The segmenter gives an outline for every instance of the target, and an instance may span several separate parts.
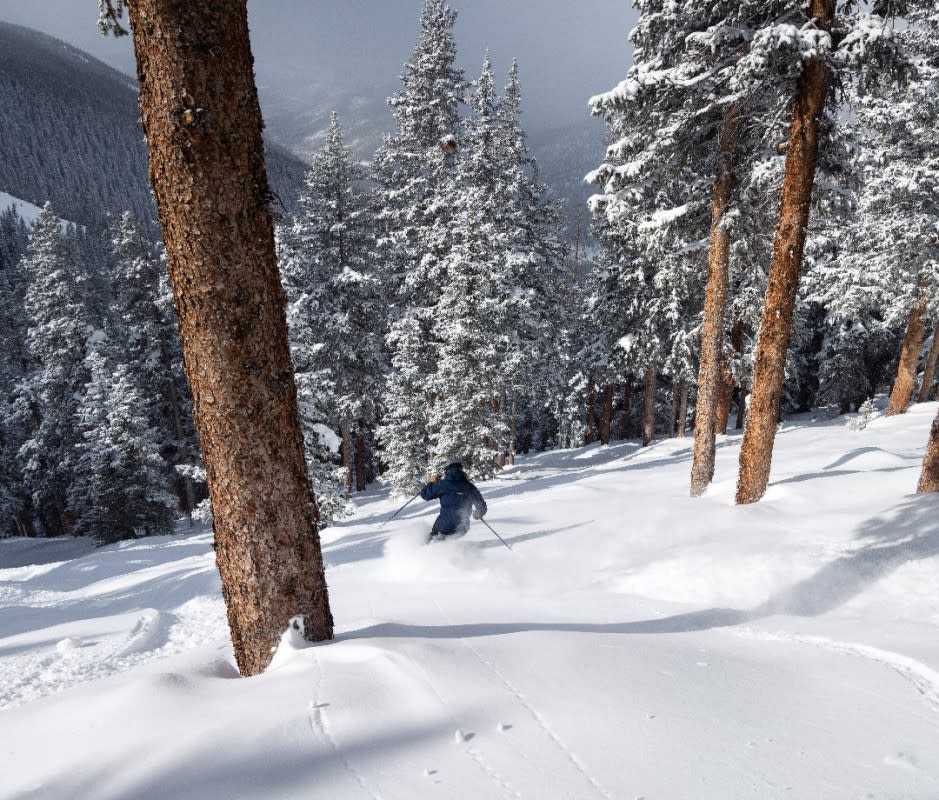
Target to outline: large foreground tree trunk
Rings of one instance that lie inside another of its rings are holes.
[[[932,424],[930,437],[924,458],[917,493],[939,492],[939,412]]]
[[[756,353],[750,403],[742,448],[736,495],[736,503],[753,503],[762,497],[768,484],[773,448],[781,402],[785,363],[808,223],[818,150],[819,120],[824,110],[830,84],[828,67],[820,59],[811,59],[804,64],[793,109],[782,192],[779,224],[775,234],[764,308]],[[831,30],[835,10],[835,0],[810,0],[810,14],[822,30]]]
[[[709,276],[706,290],[701,339],[701,350],[695,409],[694,453],[691,472],[691,496],[700,496],[713,479],[719,416],[718,410],[723,384],[721,379],[722,343],[728,291],[730,236],[724,224],[725,216],[730,204],[733,185],[734,156],[738,140],[739,119],[736,106],[732,105],[727,111],[719,136],[720,153],[716,177],[712,189],[711,224],[709,255]],[[723,426],[726,431],[726,411]]]
[[[262,124],[252,69],[245,0],[194,3],[189,0],[134,0],[129,6],[140,87],[140,106],[150,157],[150,178],[160,215],[194,408],[212,502],[217,558],[236,658],[241,674],[257,674],[267,666],[280,636],[294,615],[302,616],[307,640],[331,639],[333,630],[316,521],[315,503],[307,476],[284,313],[285,300],[277,269],[261,132]]]
[[[930,394],[935,378],[937,363],[939,360],[939,322],[937,322],[936,327],[934,331],[931,345],[925,360],[923,377],[918,396],[918,402],[926,402],[930,399]]]

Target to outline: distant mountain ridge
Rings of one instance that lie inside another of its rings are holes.
[[[0,22],[0,190],[39,206],[50,200],[61,216],[79,223],[89,223],[106,211],[130,210],[141,220],[155,221],[156,213],[147,179],[147,154],[139,116],[136,81],[82,51],[48,35],[24,27]],[[293,209],[306,164],[282,148],[268,143],[267,162],[271,187],[288,209]]]
[[[39,206],[51,199],[59,216],[85,225],[107,211],[131,210],[141,220],[156,221],[155,209],[147,180],[146,148],[139,118],[136,81],[77,48],[32,29],[0,22],[0,190]],[[398,86],[373,86],[348,95],[314,84],[297,88],[295,76],[284,76],[284,81],[258,87],[269,135],[266,140],[268,175],[272,188],[288,212],[293,211],[310,155],[319,148],[332,110],[339,112],[348,142],[360,159],[369,160],[385,134],[394,131],[394,122],[385,100]],[[585,199],[594,190],[582,184],[582,176],[603,160],[603,130],[598,123],[586,117],[583,123],[548,131],[530,129],[530,144],[544,180],[565,206],[569,238],[574,239],[578,218],[585,222]]]

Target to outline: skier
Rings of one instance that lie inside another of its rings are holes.
[[[446,466],[443,479],[430,481],[421,489],[420,496],[426,501],[440,499],[440,513],[433,525],[428,541],[436,540],[440,541],[449,536],[463,536],[469,529],[471,511],[476,519],[482,519],[487,511],[487,505],[478,489],[468,480],[461,463],[455,462]]]

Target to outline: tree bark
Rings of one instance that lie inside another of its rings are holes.
[[[643,418],[642,441],[642,446],[644,447],[650,444],[654,436],[654,410],[655,382],[656,376],[654,363],[650,363],[647,367],[645,376]]]
[[[754,503],[764,495],[769,478],[773,447],[780,408],[786,355],[791,332],[793,313],[802,261],[818,152],[819,119],[823,113],[830,85],[830,76],[826,63],[814,57],[804,64],[793,109],[782,192],[779,223],[775,234],[764,308],[755,360],[750,406],[739,463],[736,503]],[[817,27],[827,31],[831,29],[835,12],[835,0],[810,0],[809,16],[815,18]]]
[[[595,423],[595,415],[594,411],[595,399],[595,391],[593,373],[591,372],[588,377],[588,384],[586,402],[586,430],[584,436],[584,444],[589,445],[594,441]]]
[[[683,378],[680,383],[678,397],[677,414],[676,414],[674,434],[677,438],[684,438],[686,434],[689,391],[690,388],[687,380]]]
[[[722,343],[727,301],[729,274],[730,235],[724,224],[726,213],[730,205],[733,186],[734,157],[738,141],[739,121],[736,103],[727,109],[719,136],[719,158],[716,176],[712,189],[711,222],[709,256],[709,276],[706,289],[701,338],[701,350],[695,410],[694,450],[691,474],[691,496],[698,496],[703,493],[713,478],[716,449],[716,437],[720,423],[719,403],[724,385],[721,379]],[[726,412],[723,426],[726,431]]]
[[[262,125],[252,67],[245,0],[193,3],[188,0],[134,0],[129,6],[140,88],[141,115],[149,152],[149,174],[160,216],[194,408],[212,502],[217,559],[237,663],[244,676],[262,672],[292,617],[301,616],[304,636],[310,640],[331,639],[333,630],[316,521],[315,501],[307,476],[285,320],[285,299],[278,276],[261,131]]]
[[[517,430],[517,402],[515,397],[513,396],[510,407],[511,411],[510,434],[508,458],[508,464],[515,465]]]
[[[729,424],[730,411],[736,386],[730,359],[726,359],[722,364],[721,379],[721,388],[718,401],[717,414],[717,434],[726,434]],[[731,330],[731,344],[735,358],[742,355],[744,343],[744,325],[740,319],[736,319]]]
[[[344,471],[344,483],[345,491],[347,495],[351,494],[354,482],[354,476],[355,468],[353,450],[353,440],[351,426],[347,424],[341,426],[341,452],[342,464]]]
[[[621,429],[621,439],[628,439],[632,431],[631,419],[633,384],[633,379],[631,375],[627,375],[624,386]]]
[[[923,462],[921,474],[917,489],[917,493],[939,492],[939,412],[932,424],[930,436]]]
[[[599,436],[601,444],[608,445],[610,440],[612,418],[613,414],[613,410],[614,388],[613,384],[607,384],[604,389],[604,398],[603,415],[601,419],[599,431]]]
[[[891,416],[905,413],[911,401],[919,357],[925,335],[925,315],[927,304],[925,288],[920,286],[910,312],[907,328],[902,347],[896,376],[888,402],[886,415]]]
[[[937,322],[934,332],[930,348],[925,359],[923,377],[918,396],[917,401],[921,403],[929,400],[932,387],[935,377],[937,362],[939,359],[939,322]]]
[[[356,485],[356,491],[360,492],[366,490],[367,486],[367,444],[365,430],[360,424],[355,439],[355,463]]]

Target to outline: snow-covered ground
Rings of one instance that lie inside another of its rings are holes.
[[[382,530],[378,525],[398,504],[377,491],[363,498],[357,518],[323,532],[337,639],[323,646],[282,646],[271,668],[259,678],[236,678],[209,536],[205,532],[129,543],[90,552],[79,542],[0,541],[0,796],[23,798],[199,798],[383,798],[614,798],[658,800],[752,798],[938,798],[939,788],[939,495],[913,495],[935,402],[853,432],[842,420],[790,420],[778,435],[771,487],[763,503],[737,508],[732,501],[739,436],[720,440],[717,481],[704,499],[691,500],[687,491],[691,440],[663,440],[644,450],[631,443],[536,455],[481,487],[490,504],[489,522],[513,545],[511,553],[477,523],[464,541],[421,546],[433,508],[415,504]]]

